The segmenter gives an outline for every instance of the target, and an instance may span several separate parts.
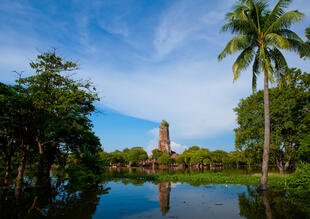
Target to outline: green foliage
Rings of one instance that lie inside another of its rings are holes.
[[[86,150],[84,150],[84,152],[80,154],[80,156],[78,158],[83,166],[84,166],[91,171],[95,173],[98,173],[101,168],[102,168],[103,164],[102,160],[100,159],[100,155],[97,153],[94,154]]]
[[[104,151],[100,152],[99,151],[99,156],[100,158],[105,164],[106,165],[110,164],[112,161],[112,154],[107,152],[102,152]]]
[[[118,150],[114,151],[112,154],[111,152],[112,157],[111,162],[114,163],[118,163],[123,164],[128,163],[128,157],[127,157],[128,155],[124,152],[122,152]]]
[[[216,163],[223,163],[227,160],[228,156],[228,153],[222,150],[214,150],[216,151],[212,151],[210,154],[210,157],[213,162]]]
[[[302,58],[306,57],[304,58],[310,58],[310,26],[306,28],[305,33],[307,40],[304,44],[303,50],[301,51],[300,55]]]
[[[194,152],[200,150],[200,147],[198,146],[192,146],[183,152],[187,153]]]
[[[167,154],[164,153],[158,158],[157,163],[160,164],[171,164],[175,163],[175,160]]]
[[[195,164],[210,164],[211,162],[211,157],[210,152],[209,152],[206,150],[200,149],[195,151],[190,155],[192,155],[190,159],[190,163]]]
[[[155,150],[152,150],[152,155],[151,159],[157,160],[157,159],[163,155],[163,152],[157,149],[153,149]]]
[[[201,173],[188,175],[186,174],[176,174],[162,175],[158,175],[158,180],[162,182],[175,182],[188,183],[192,185],[213,184],[231,184],[254,185],[258,185],[260,181],[260,177],[258,176],[254,176],[236,175],[232,176],[223,174],[219,172],[210,172],[206,173]],[[279,186],[283,187],[285,182],[286,177],[274,176],[269,176],[269,185],[274,186]]]
[[[186,163],[184,159],[184,155],[180,155],[175,159],[176,161],[176,163],[181,164],[182,164]]]
[[[134,164],[138,164],[140,162],[148,159],[148,156],[146,151],[141,147],[134,147],[128,151],[128,162],[130,162]]]
[[[164,119],[161,123],[161,125],[168,127],[169,127],[169,123],[165,120]]]
[[[94,104],[98,99],[95,89],[89,81],[75,80],[68,75],[68,72],[75,72],[78,68],[77,64],[71,61],[67,61],[56,55],[56,50],[38,55],[36,60],[30,63],[30,67],[35,71],[34,75],[27,77],[19,77],[14,86],[0,84],[0,102],[1,106],[0,127],[0,156],[10,163],[13,160],[19,161],[24,160],[32,166],[38,165],[38,178],[49,177],[49,171],[52,164],[57,163],[58,165],[65,166],[66,157],[62,157],[68,152],[89,154],[95,155],[100,148],[100,141],[92,130],[92,124],[89,117],[95,109]],[[24,171],[24,165],[20,164],[22,166],[20,173]],[[8,169],[12,167],[9,163]],[[88,159],[81,159],[88,162]]]
[[[303,135],[301,139],[300,140],[300,145],[298,149],[298,158],[301,162],[305,162],[310,163],[310,133]]]
[[[185,164],[202,164],[206,165],[207,164],[218,163],[231,164],[235,164],[238,162],[244,163],[246,158],[243,152],[236,151],[228,153],[222,150],[209,151],[207,148],[201,148],[198,146],[192,146],[176,158],[176,163],[180,164],[184,163]]]
[[[296,169],[296,170],[288,180],[287,187],[288,185],[288,188],[296,190],[305,192],[306,191],[310,192],[310,164],[302,164],[302,166]]]
[[[310,117],[305,109],[310,108],[309,100],[310,96],[309,87],[309,73],[301,73],[301,70],[291,69],[287,75],[287,77],[280,82],[279,87],[270,89],[270,106],[271,128],[271,162],[275,164],[279,164],[288,162],[295,163],[292,161],[296,160],[296,150],[302,143],[302,139],[303,133],[309,133]],[[264,141],[264,113],[263,92],[260,91],[242,100],[234,110],[237,114],[237,119],[238,127],[234,130],[236,135],[235,142],[236,148],[240,150],[245,150],[246,157],[250,158],[250,163],[260,163],[262,159],[262,153]],[[303,150],[308,150],[306,145]]]

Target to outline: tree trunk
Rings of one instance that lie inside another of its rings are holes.
[[[18,169],[18,174],[16,179],[16,183],[15,194],[16,199],[18,199],[20,196],[21,191],[23,182],[24,172],[26,164],[26,158],[28,150],[29,149],[23,146],[22,147],[22,155]]]
[[[284,166],[284,170],[287,171],[290,166],[290,158],[288,158],[288,159]]]
[[[8,157],[6,161],[6,166],[5,171],[4,182],[3,182],[5,186],[8,185],[10,171],[11,169],[11,157]]]
[[[264,145],[263,159],[262,168],[262,175],[261,179],[260,188],[262,190],[267,190],[268,170],[269,157],[270,143],[270,124],[269,105],[269,94],[268,81],[268,77],[267,73],[264,73],[264,104],[265,122],[265,126]]]
[[[42,180],[43,176],[44,163],[43,148],[42,144],[38,141],[37,144],[38,144],[39,154],[39,158],[38,173],[38,181],[40,182]]]
[[[37,186],[41,186],[46,184],[49,180],[49,171],[51,167],[50,159],[48,156],[48,151],[44,150],[43,145],[38,139],[37,141],[39,152],[39,157],[38,174],[38,180],[36,183]],[[47,147],[45,146],[45,148],[49,148]]]
[[[278,161],[280,160],[276,159],[276,164],[281,174],[284,172],[284,169],[282,160]]]

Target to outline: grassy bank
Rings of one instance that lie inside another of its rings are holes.
[[[259,185],[260,181],[260,177],[258,174],[248,175],[230,175],[224,174],[220,172],[211,172],[209,173],[185,174],[170,174],[160,175],[156,174],[136,173],[116,173],[104,174],[103,177],[107,180],[113,180],[115,181],[123,179],[136,181],[137,182],[141,181],[164,182],[174,182],[187,183],[191,185],[216,184],[231,184],[254,185]],[[269,175],[268,182],[268,186],[285,186],[289,175],[285,175],[273,173]]]
[[[252,175],[232,175],[232,176],[221,174],[223,173],[201,173],[203,174],[187,175],[171,175],[157,176],[158,180],[161,181],[166,181],[186,183],[194,185],[205,184],[231,184],[254,185],[259,185],[260,181],[260,176]],[[275,174],[271,174],[268,179],[268,184],[271,186],[284,186],[286,182],[286,180],[288,176],[286,175]]]

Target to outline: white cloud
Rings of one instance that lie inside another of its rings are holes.
[[[225,14],[234,1],[221,0],[216,2],[208,3],[202,0],[189,1],[187,0],[180,0],[174,2],[171,7],[166,10],[161,17],[160,23],[157,28],[154,40],[154,45],[157,51],[157,55],[161,58],[167,55],[174,50],[178,48],[183,48],[184,44],[188,44],[189,42],[202,39],[206,39],[212,41],[219,41],[219,39],[215,37],[219,31],[220,23],[224,21]],[[208,6],[211,5],[212,9]]]
[[[250,93],[250,78],[248,73],[241,77],[236,86],[232,82],[232,75],[230,68],[226,69],[218,65],[216,59],[209,61],[174,63],[154,69],[149,69],[144,71],[126,75],[108,69],[100,71],[94,69],[92,72],[97,72],[90,78],[95,78],[96,85],[104,91],[103,104],[108,106],[124,114],[143,119],[159,122],[163,119],[167,120],[170,124],[171,138],[189,138],[212,137],[227,131],[231,131],[234,126],[235,117],[232,108],[235,107],[238,100],[242,95]]]
[[[171,150],[179,154],[182,154],[184,150],[186,150],[188,147],[184,145],[179,144],[175,143],[177,142],[171,141]]]

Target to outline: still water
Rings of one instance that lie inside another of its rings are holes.
[[[103,181],[99,183],[81,186],[77,186],[65,180],[61,180],[53,178],[50,185],[46,187],[26,187],[18,200],[15,198],[13,190],[0,190],[0,218],[72,218],[76,219],[83,218],[109,218],[113,219],[122,218],[188,218],[192,219],[199,218],[227,218],[231,219],[240,218],[306,218],[310,218],[310,208],[309,197],[298,197],[290,195],[288,192],[275,188],[271,188],[268,192],[259,192],[255,186],[233,185],[200,185],[194,186],[186,184],[167,182],[148,182],[141,180],[117,179],[110,181]]]

